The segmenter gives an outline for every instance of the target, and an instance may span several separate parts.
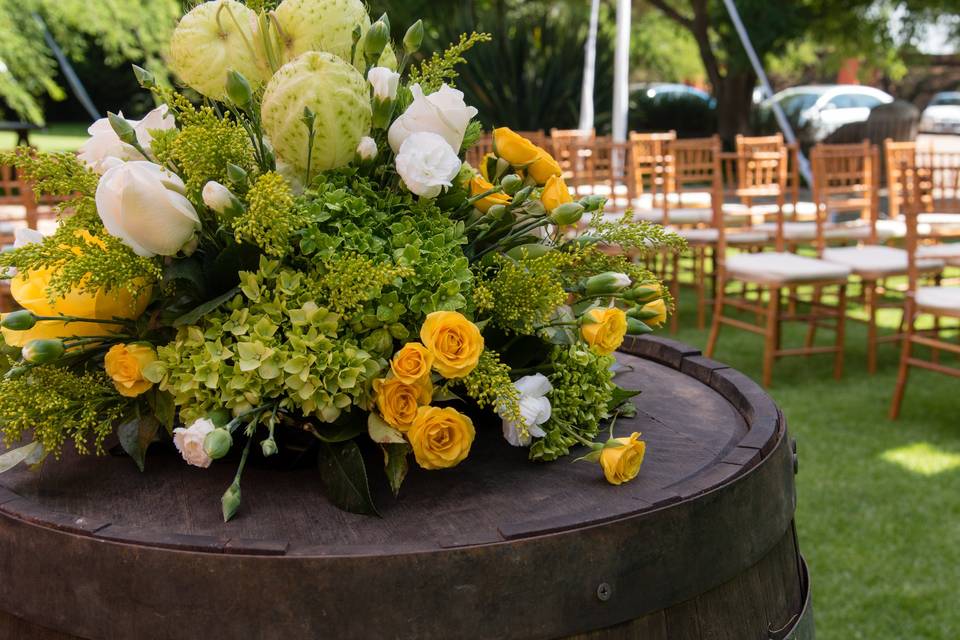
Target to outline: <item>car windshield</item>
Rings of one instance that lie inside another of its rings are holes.
[[[951,93],[944,93],[936,95],[929,104],[941,106],[945,105],[954,106],[960,106],[960,92],[955,92]]]
[[[814,105],[819,98],[821,94],[813,93],[795,93],[783,97],[779,101],[780,105],[784,112],[788,117],[795,118],[799,116],[802,112]]]

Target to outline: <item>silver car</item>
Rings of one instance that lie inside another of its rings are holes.
[[[936,93],[922,114],[920,122],[920,131],[927,133],[937,133],[960,134],[960,90]]]
[[[764,104],[768,106],[771,101],[777,102],[790,120],[797,128],[805,131],[812,142],[823,140],[834,131],[844,125],[867,120],[873,108],[893,102],[894,98],[881,90],[861,85],[808,85],[786,89],[776,94]]]

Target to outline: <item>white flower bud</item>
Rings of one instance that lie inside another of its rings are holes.
[[[368,73],[367,79],[373,89],[373,94],[376,99],[383,101],[391,101],[395,99],[399,88],[400,74],[395,72],[388,68],[384,67],[373,67]]]
[[[374,160],[378,154],[378,148],[374,139],[365,135],[361,140],[357,148],[357,154],[362,162],[369,162]]]
[[[218,213],[223,214],[234,205],[236,198],[228,188],[221,184],[215,181],[209,181],[204,186],[202,192],[202,197],[204,204],[212,210]]]

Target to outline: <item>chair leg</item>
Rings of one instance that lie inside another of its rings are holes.
[[[697,328],[702,331],[705,327],[706,321],[706,261],[706,248],[696,248],[694,256],[694,285],[696,290],[697,300]]]
[[[836,350],[834,368],[834,378],[840,380],[843,376],[844,369],[846,317],[847,297],[847,284],[842,284],[839,288],[838,295],[836,324],[836,340],[835,344]]]
[[[817,312],[818,306],[821,302],[822,294],[822,286],[815,286],[811,296],[811,305],[810,312],[812,319],[809,321],[807,333],[804,344],[805,348],[810,348],[815,344],[817,329],[817,319],[814,317]]]
[[[763,359],[763,384],[766,388],[772,385],[773,369],[776,357],[780,319],[781,289],[772,287],[769,292],[769,297],[766,315],[765,336],[765,341]]]
[[[897,381],[893,395],[889,416],[890,420],[895,420],[899,418],[901,410],[910,368],[909,361],[911,357],[912,343],[912,339],[915,323],[915,317],[907,317],[910,305],[908,304],[904,312],[905,317],[906,331],[902,338],[901,354]]]
[[[718,280],[714,303],[714,309],[711,324],[711,328],[706,347],[706,355],[709,359],[713,357],[719,336],[725,301],[724,299],[725,295],[726,283],[722,278]]]
[[[877,319],[877,297],[878,293],[877,282],[864,280],[861,285],[863,290],[865,309],[867,313],[867,368],[870,375],[875,374],[877,369],[878,334]]]
[[[679,328],[680,304],[680,284],[679,275],[680,257],[679,253],[674,253],[671,258],[669,268],[666,264],[667,260],[665,258],[665,269],[672,270],[670,281],[671,282],[670,289],[675,302],[675,309],[671,319],[670,333],[676,334]]]

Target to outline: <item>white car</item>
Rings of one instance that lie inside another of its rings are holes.
[[[924,111],[923,111],[920,122],[920,131],[928,133],[945,133],[960,134],[960,91],[936,93]]]
[[[894,98],[881,90],[859,85],[808,85],[786,89],[774,95],[765,105],[773,101],[779,104],[790,121],[799,129],[804,130],[811,141],[820,141],[842,126],[848,124],[867,120],[873,108],[893,102]]]

